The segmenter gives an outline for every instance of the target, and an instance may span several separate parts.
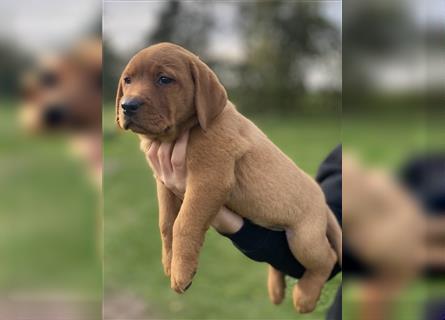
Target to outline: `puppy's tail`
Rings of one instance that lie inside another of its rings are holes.
[[[330,209],[328,208],[327,213],[328,211],[327,235],[329,242],[330,240],[331,245],[336,253],[338,257],[338,261],[341,267],[342,265],[342,231],[340,226],[336,218]]]

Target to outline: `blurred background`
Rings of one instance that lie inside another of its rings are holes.
[[[101,102],[100,67],[101,2],[93,0],[69,1],[7,1],[0,2],[0,239],[0,320],[29,319],[99,319],[101,310],[101,265],[99,237],[100,190],[97,163],[101,163],[101,150],[100,117],[88,121],[77,113],[80,105],[88,106],[75,97],[95,97],[88,105],[100,115]],[[99,59],[98,75],[94,76],[89,62]],[[87,50],[85,43],[91,39],[99,42],[91,52]],[[95,158],[92,166],[88,156]],[[92,87],[88,84],[93,81],[98,84]]]
[[[344,264],[343,319],[442,319],[445,314],[444,292],[445,250],[445,226],[444,222],[445,204],[444,104],[445,3],[441,1],[420,1],[399,0],[395,1],[344,1],[343,8],[343,92],[342,98],[343,186]]]
[[[314,175],[320,162],[341,140],[344,150],[344,273],[327,284],[316,312],[301,319],[323,319],[343,277],[343,319],[444,319],[445,194],[444,68],[445,6],[443,0],[345,1],[333,1],[127,1],[67,0],[0,1],[0,238],[0,319],[98,319],[102,310],[102,254],[105,297],[104,315],[106,319],[174,318],[255,319],[296,318],[289,295],[281,307],[271,306],[266,294],[266,267],[246,259],[228,241],[210,230],[201,257],[200,270],[191,290],[181,297],[172,292],[162,270],[154,183],[135,135],[117,131],[114,121],[114,98],[118,77],[129,59],[140,49],[161,41],[173,41],[196,53],[215,70],[239,110],[250,118],[304,170]],[[105,212],[104,248],[102,252],[102,208]],[[100,57],[102,29],[103,69]],[[101,131],[100,115],[103,119],[103,137]]]
[[[153,177],[140,150],[137,135],[115,131],[114,100],[119,76],[129,59],[138,51],[152,44],[167,41],[181,45],[198,55],[214,70],[228,91],[229,97],[243,114],[251,118],[287,155],[313,176],[319,164],[340,141],[341,81],[341,1],[312,2],[288,1],[168,1],[128,2],[112,1],[104,3],[103,31],[104,49],[104,160],[105,265],[104,272],[105,302],[105,318],[208,319],[287,319],[297,317],[292,307],[290,288],[283,306],[277,307],[268,302],[266,282],[266,265],[249,261],[226,239],[210,229],[200,257],[200,268],[192,287],[185,295],[179,296],[170,289],[169,279],[164,276],[160,260],[161,252],[156,195]],[[310,315],[298,317],[302,319],[323,319],[336,293],[341,275],[327,284],[316,312]]]

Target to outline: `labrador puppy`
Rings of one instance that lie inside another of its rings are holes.
[[[55,132],[59,133],[64,132],[76,133],[81,132],[101,132],[101,120],[102,92],[101,88],[102,70],[102,49],[101,42],[97,39],[90,39],[77,44],[66,51],[40,57],[37,63],[24,74],[22,81],[22,98],[20,112],[20,120],[24,129],[31,132]]]
[[[21,98],[19,110],[19,118],[22,129],[29,133],[38,134],[59,134],[68,136],[69,146],[72,152],[86,164],[94,183],[100,191],[102,180],[102,45],[100,39],[92,38],[77,43],[67,50],[40,57],[33,67],[28,69],[21,79]]]
[[[180,294],[188,289],[197,270],[199,253],[211,221],[223,205],[257,224],[267,228],[278,228],[286,231],[290,248],[295,256],[307,269],[303,276],[294,287],[293,300],[295,308],[302,313],[311,312],[316,306],[321,290],[338,258],[341,260],[341,230],[334,216],[326,204],[322,191],[313,179],[299,168],[281,151],[250,121],[238,112],[233,104],[228,100],[226,91],[213,71],[195,55],[182,47],[168,43],[161,43],[142,50],[133,57],[125,68],[119,82],[116,100],[116,120],[120,127],[138,134],[141,141],[141,149],[146,153],[152,141],[173,141],[186,130],[191,130],[187,152],[187,188],[182,202],[158,180],[159,222],[163,247],[162,260],[165,272],[171,278],[171,287]],[[269,278],[269,292],[273,302],[280,303],[284,292],[284,275],[270,267]],[[174,166],[176,159],[171,159]]]
[[[19,120],[23,131],[34,134],[54,134],[66,136],[69,148],[72,154],[83,162],[89,178],[96,189],[100,193],[102,186],[102,43],[100,39],[90,38],[76,43],[66,50],[48,55],[41,56],[32,68],[28,69],[22,78],[21,89],[21,98],[19,110]],[[97,210],[96,229],[97,258],[102,258],[102,245],[101,240],[102,220],[101,211]]]
[[[424,259],[426,223],[425,216],[420,206],[409,192],[388,171],[378,167],[368,167],[355,155],[344,152],[342,164],[342,174],[343,178],[342,189],[343,199],[342,199],[344,231],[343,233],[349,248],[371,272],[373,276],[385,278],[385,283],[405,281],[413,278],[420,273]]]

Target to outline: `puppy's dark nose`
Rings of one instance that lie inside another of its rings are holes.
[[[62,124],[66,120],[67,116],[66,108],[63,106],[58,104],[54,104],[47,107],[45,109],[43,116],[45,123],[48,127],[56,127]]]
[[[131,116],[131,115],[135,114],[135,113],[142,104],[142,101],[138,99],[134,98],[128,98],[130,99],[125,99],[121,102],[121,106],[125,115]]]

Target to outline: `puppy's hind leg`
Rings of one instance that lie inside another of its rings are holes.
[[[312,221],[310,225],[299,223],[297,227],[286,231],[289,245],[292,252],[298,261],[307,269],[301,278],[295,285],[293,291],[293,300],[294,306],[299,313],[307,313],[312,312],[315,308],[323,287],[329,276],[333,268],[337,258],[335,252],[331,247],[326,235],[326,228],[315,227]]]
[[[285,281],[285,276],[283,273],[269,265],[268,270],[268,289],[269,297],[272,303],[276,305],[277,305],[281,304],[284,298],[285,294],[285,290],[286,286]]]

